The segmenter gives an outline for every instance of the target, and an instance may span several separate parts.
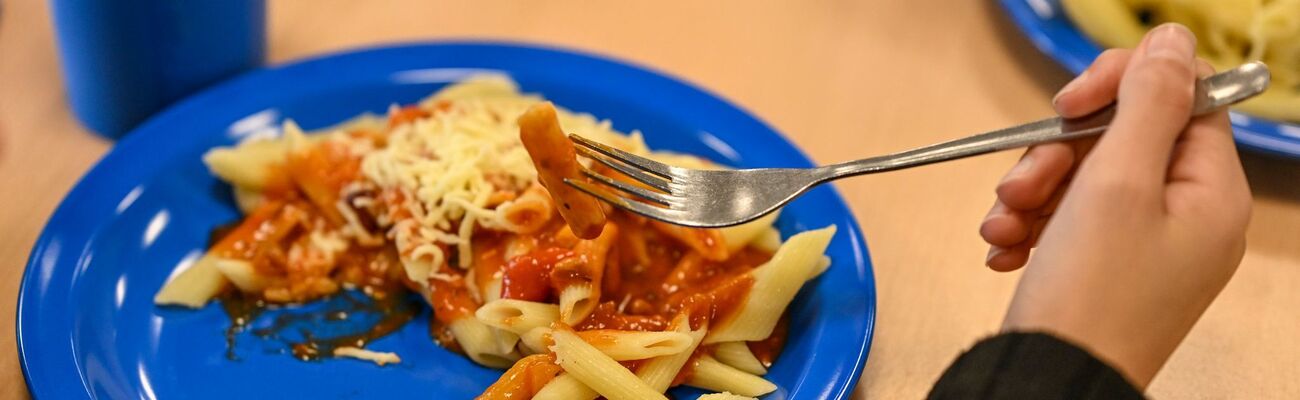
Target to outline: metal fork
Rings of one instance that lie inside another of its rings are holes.
[[[698,170],[670,166],[574,135],[569,135],[579,153],[622,173],[637,183],[630,183],[604,175],[584,166],[583,171],[592,181],[565,179],[566,183],[622,209],[664,222],[693,227],[711,228],[738,225],[758,218],[775,210],[818,184],[845,177],[907,168],[1044,143],[1098,136],[1105,131],[1116,111],[1112,104],[1088,116],[1073,119],[1051,118],[894,154],[807,169],[787,168],[768,168],[733,170]],[[1201,115],[1257,95],[1268,87],[1270,76],[1264,63],[1252,62],[1200,80],[1196,87],[1192,114]]]

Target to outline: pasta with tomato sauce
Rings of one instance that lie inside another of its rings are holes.
[[[609,122],[559,109],[538,97],[521,94],[513,82],[500,76],[481,76],[453,85],[414,105],[392,108],[386,117],[362,117],[325,131],[307,134],[288,121],[280,137],[250,140],[233,147],[214,149],[203,158],[214,174],[232,185],[244,217],[209,248],[200,260],[168,281],[155,297],[157,304],[199,307],[223,293],[236,293],[270,304],[303,303],[355,289],[377,299],[417,292],[433,310],[433,339],[479,363],[508,370],[480,396],[486,399],[551,398],[661,399],[669,388],[682,384],[745,396],[758,396],[776,389],[762,377],[785,341],[784,311],[800,287],[828,266],[823,253],[836,229],[832,227],[799,233],[782,242],[772,225],[775,214],[745,225],[715,230],[687,228],[646,219],[605,205],[563,183],[565,179],[583,179],[581,165],[617,179],[627,178],[577,157],[565,134],[578,134],[636,154],[679,165],[718,168],[699,158],[650,151],[636,132],[626,135],[613,130]],[[396,354],[372,353],[359,347],[336,348],[335,354],[385,363],[401,362]]]

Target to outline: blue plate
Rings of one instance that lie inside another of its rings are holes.
[[[412,103],[446,84],[477,72],[493,71],[513,76],[525,91],[539,93],[568,108],[611,119],[619,130],[641,129],[652,147],[705,155],[717,161],[741,167],[771,166],[808,167],[811,161],[766,124],[716,96],[662,74],[601,57],[548,48],[492,43],[436,43],[399,46],[344,53],[249,73],[191,97],[149,120],[124,139],[79,182],[55,212],[31,253],[18,301],[17,342],[28,386],[36,399],[127,398],[229,399],[234,398],[472,398],[494,381],[500,372],[477,365],[430,342],[425,311],[398,332],[372,343],[371,349],[398,352],[404,361],[388,368],[342,358],[305,363],[274,351],[257,351],[257,338],[240,337],[237,361],[227,360],[224,330],[229,320],[216,303],[197,311],[161,309],[151,303],[155,293],[176,267],[194,261],[203,250],[210,230],[239,217],[226,188],[208,173],[199,158],[209,148],[235,143],[242,136],[276,127],[283,118],[292,118],[308,129],[330,125],[362,112],[382,112],[392,103]],[[781,388],[767,398],[813,399],[849,397],[867,357],[875,313],[875,291],[868,254],[862,234],[846,205],[831,187],[823,185],[788,206],[777,223],[783,234],[835,224],[841,228],[828,250],[835,266],[803,290],[792,306],[789,343],[767,377]],[[692,398],[698,391],[676,389],[678,398]]]
[[[1002,6],[1022,32],[1041,50],[1076,75],[1084,70],[1103,50],[1072,23],[1061,6],[1059,0],[1000,0]],[[1245,148],[1292,158],[1300,158],[1300,125],[1260,118],[1232,111],[1230,116],[1234,127],[1236,141]]]

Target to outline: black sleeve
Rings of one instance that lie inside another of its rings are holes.
[[[929,399],[1144,399],[1143,395],[1116,371],[1084,350],[1050,335],[1039,333],[1006,333],[982,341],[956,359],[940,378],[929,395]]]

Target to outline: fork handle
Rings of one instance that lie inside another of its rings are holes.
[[[1117,106],[1113,103],[1093,113],[1083,117],[1064,119],[1059,117],[1046,119],[929,146],[888,155],[830,165],[819,168],[823,181],[864,174],[902,169],[1045,143],[1056,142],[1098,136],[1106,130],[1115,113]],[[1196,83],[1192,113],[1197,116],[1207,114],[1227,105],[1234,104],[1263,92],[1268,86],[1270,77],[1267,67],[1261,62],[1252,62],[1205,78]]]

